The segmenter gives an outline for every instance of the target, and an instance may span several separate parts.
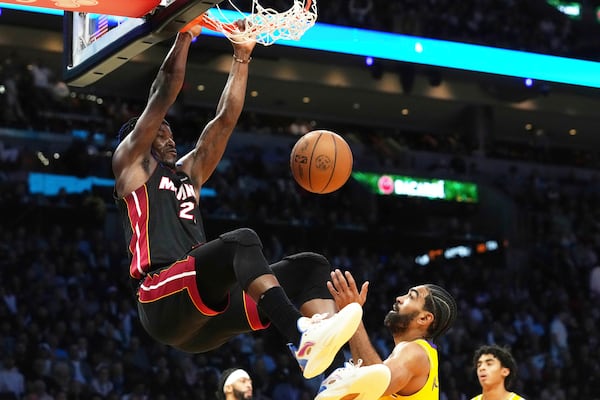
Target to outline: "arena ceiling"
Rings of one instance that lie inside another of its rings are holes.
[[[495,138],[519,142],[537,141],[548,145],[589,149],[600,144],[600,90],[580,87],[552,84],[527,88],[517,79],[416,65],[382,64],[379,76],[366,67],[362,58],[279,46],[275,45],[267,47],[260,46],[255,50],[248,89],[257,95],[247,97],[246,110],[291,116],[318,121],[319,127],[325,127],[328,122],[345,122],[374,127],[395,127],[400,130],[447,133],[473,125],[467,120],[482,107],[492,116],[490,130]],[[57,70],[62,69],[62,17],[17,12],[10,21],[2,17],[0,28],[0,56],[15,51],[24,59],[41,60]],[[184,92],[185,101],[203,105],[214,106],[222,89],[231,60],[231,46],[226,39],[206,36],[193,44]],[[72,89],[99,95],[114,94],[144,99],[154,76],[168,49],[168,42],[153,47],[89,87]],[[410,88],[405,82],[412,77]],[[574,128],[578,134],[570,134]]]

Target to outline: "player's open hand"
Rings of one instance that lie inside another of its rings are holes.
[[[351,273],[348,271],[343,272],[338,269],[331,272],[331,281],[327,281],[327,286],[338,308],[341,309],[351,303],[356,302],[363,306],[366,300],[369,282],[365,281],[359,291],[356,283]]]

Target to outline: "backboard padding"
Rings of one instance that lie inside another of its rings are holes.
[[[138,18],[142,17],[160,4],[160,0],[66,0],[3,0],[3,3],[10,3],[19,6],[26,6],[60,10],[78,12],[95,13],[100,14]]]

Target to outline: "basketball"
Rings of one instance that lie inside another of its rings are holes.
[[[297,141],[292,149],[290,157],[290,166],[293,177],[300,186],[311,193],[324,194],[333,192],[341,188],[351,175],[353,164],[353,156],[349,145],[342,137],[333,132],[325,130],[316,130],[307,133]]]

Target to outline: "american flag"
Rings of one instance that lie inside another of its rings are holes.
[[[97,25],[96,29],[90,38],[90,42],[92,42],[98,39],[102,36],[108,32],[108,17],[105,15],[99,15],[97,21]]]

